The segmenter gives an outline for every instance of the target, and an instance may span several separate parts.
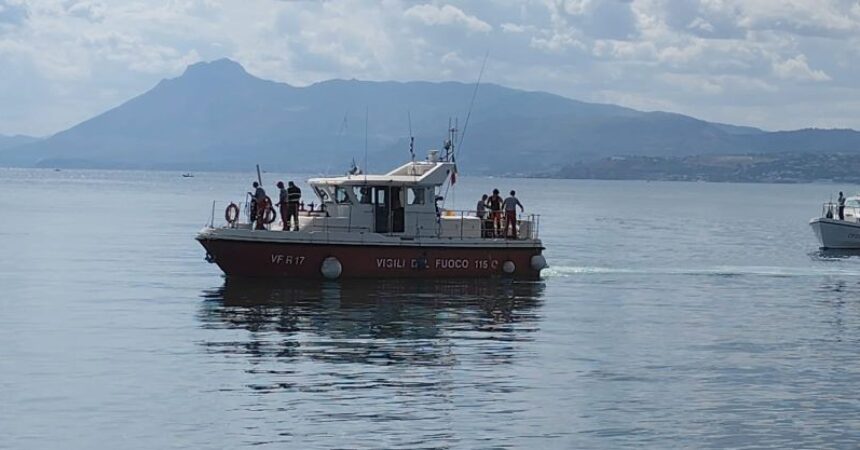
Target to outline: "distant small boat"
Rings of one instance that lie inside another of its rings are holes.
[[[847,197],[843,209],[843,218],[839,218],[839,205],[832,202],[825,203],[822,208],[822,217],[811,219],[810,224],[819,242],[821,249],[860,249],[860,196]]]
[[[182,177],[186,178],[190,178],[194,177],[194,175],[190,173],[184,173],[183,172]]]

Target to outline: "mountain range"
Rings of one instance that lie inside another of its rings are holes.
[[[485,174],[543,173],[555,167],[617,155],[679,156],[793,152],[817,154],[860,153],[860,132],[846,129],[810,129],[770,132],[756,128],[709,122],[674,113],[640,111],[614,105],[583,102],[543,92],[524,91],[491,84],[481,84],[471,112],[468,107],[476,86],[457,82],[376,82],[352,80],[330,80],[302,87],[256,78],[231,59],[192,64],[180,77],[162,80],[152,89],[112,109],[41,141],[30,138],[11,144],[8,137],[0,140],[0,165],[53,167],[130,168],[217,170],[245,169],[259,163],[272,170],[341,172],[347,169],[352,159],[372,171],[384,171],[409,158],[409,136],[414,134],[417,157],[422,159],[427,148],[440,148],[451,118],[456,116],[462,138],[457,158],[462,170]]]
[[[22,135],[16,135],[12,136],[0,135],[0,151],[12,148],[21,146],[27,144],[38,141],[39,138]]]

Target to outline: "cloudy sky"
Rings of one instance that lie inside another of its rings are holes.
[[[709,120],[779,129],[810,127],[860,127],[860,0],[525,0],[437,1],[428,0],[328,1],[224,0],[0,0],[0,133],[43,135],[57,132],[149,89],[160,79],[179,76],[187,64],[226,56],[240,62],[255,76],[301,85],[335,77],[375,80],[475,80],[485,53],[490,52],[484,80],[513,87],[547,91],[587,101],[615,103],[639,109],[675,111]]]

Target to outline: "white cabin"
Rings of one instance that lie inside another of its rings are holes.
[[[403,239],[418,238],[481,238],[482,220],[474,211],[454,211],[441,209],[442,187],[456,169],[455,163],[438,159],[438,151],[431,150],[426,160],[409,162],[383,175],[358,174],[338,177],[314,178],[307,180],[318,200],[314,202],[313,211],[306,211],[299,215],[301,232],[365,232],[399,236]],[[519,220],[519,239],[533,239],[537,237],[533,217],[529,220]]]

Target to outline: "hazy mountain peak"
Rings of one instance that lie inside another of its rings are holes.
[[[222,58],[208,62],[203,61],[189,65],[181,77],[191,77],[204,76],[208,77],[215,76],[250,76],[241,64],[228,58]]]

